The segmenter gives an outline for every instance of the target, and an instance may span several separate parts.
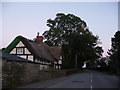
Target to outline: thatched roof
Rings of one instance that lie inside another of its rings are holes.
[[[40,58],[41,60],[41,58],[45,60],[52,61],[59,60],[61,49],[58,47],[51,47],[46,44],[42,42],[39,44],[38,45],[35,41],[29,40],[26,38],[22,36],[19,36],[15,38],[11,43],[3,52],[10,53],[19,42],[21,41],[29,51],[30,53],[31,51],[31,55],[32,54],[38,58]]]

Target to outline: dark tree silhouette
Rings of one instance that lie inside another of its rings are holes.
[[[110,56],[110,60],[109,65],[111,69],[112,72],[115,72],[120,73],[120,31],[117,31],[114,36],[115,37],[111,38],[112,44],[111,43],[111,48],[108,52],[108,53]]]
[[[66,15],[62,13],[58,13],[55,18],[54,20],[49,19],[48,21],[47,19],[47,26],[50,27],[49,30],[45,31],[43,34],[46,39],[45,43],[51,46],[60,46],[62,47],[63,59],[63,68],[81,68],[83,66],[84,62],[88,60],[93,63],[95,59],[100,57],[102,52],[102,48],[98,46],[97,45],[98,40],[98,36],[94,36],[89,30],[87,26],[86,22],[85,22],[78,17],[72,14],[68,14]]]

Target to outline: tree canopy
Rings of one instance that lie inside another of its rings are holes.
[[[62,13],[59,13],[55,16],[57,17],[53,20],[49,19],[48,21],[47,19],[47,26],[51,28],[49,30],[44,32],[43,34],[46,39],[47,39],[46,43],[50,45],[54,45],[56,46],[64,44],[66,44],[70,43],[70,35],[73,34],[81,34],[90,33],[87,28],[86,23],[78,17],[72,14],[70,14],[66,15]],[[86,33],[85,31],[86,29]]]
[[[99,40],[98,36],[93,35],[92,33],[87,26],[86,22],[84,21],[80,18],[72,14],[68,14],[66,15],[63,13],[58,13],[55,18],[54,20],[50,19],[47,20],[47,25],[49,28],[49,30],[45,31],[43,34],[43,35],[46,39],[45,43],[51,46],[60,46],[62,47],[63,57],[63,67],[65,64],[66,68],[74,68],[74,66],[81,68],[85,61],[89,60],[89,61],[93,63],[95,59],[100,58],[103,52],[102,47],[98,46],[97,45],[99,41]],[[77,63],[77,66],[76,65]]]
[[[110,60],[109,64],[111,69],[111,71],[116,72],[120,72],[120,31],[117,31],[114,36],[115,37],[111,38],[111,43],[112,41],[111,48],[108,52],[108,53],[110,56]]]

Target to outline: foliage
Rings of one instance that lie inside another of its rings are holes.
[[[74,34],[78,33],[82,33],[80,34],[84,33],[84,30],[83,29],[87,28],[86,25],[86,23],[79,18],[80,17],[75,16],[72,14],[70,14],[66,15],[62,13],[59,13],[55,16],[57,17],[53,20],[49,19],[48,21],[47,19],[47,26],[51,27],[50,28],[49,31],[45,31],[43,34],[46,39],[47,39],[46,43],[50,45],[54,45],[56,46],[64,44],[66,44],[70,43],[70,38],[72,38],[68,36],[72,34],[74,33]]]
[[[68,14],[66,15],[62,13],[59,13],[55,16],[57,17],[53,20],[49,19],[48,21],[47,19],[47,26],[51,28],[43,33],[43,34],[46,39],[45,43],[51,46],[60,46],[62,47],[63,59],[63,67],[66,68],[81,68],[83,66],[84,62],[88,60],[92,63],[94,62],[94,60],[101,57],[103,51],[102,48],[103,47],[97,46],[98,42],[98,36],[94,36],[89,30],[87,26],[86,22],[85,22],[78,17],[72,14]]]
[[[112,72],[119,72],[120,74],[120,31],[117,31],[114,36],[115,37],[111,38],[111,43],[112,41],[111,48],[108,52],[108,53],[110,56],[109,66],[110,66]]]

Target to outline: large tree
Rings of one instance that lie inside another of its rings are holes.
[[[46,39],[45,43],[51,46],[60,46],[62,47],[63,59],[63,67],[68,68],[81,68],[84,63],[84,62],[88,60],[92,62],[101,55],[100,48],[102,52],[102,48],[98,46],[97,47],[98,37],[93,35],[92,32],[90,32],[85,22],[78,17],[72,14],[68,14],[66,15],[62,13],[57,13],[55,19],[53,20],[49,19],[48,21],[47,19],[47,26],[50,27],[49,30],[45,31],[43,34]],[[99,52],[99,56],[98,54]]]
[[[111,48],[108,53],[110,56],[110,60],[109,65],[111,69],[111,71],[115,72],[119,72],[120,74],[120,31],[117,31],[114,36],[115,37],[111,38],[111,43],[112,41]]]
[[[81,34],[85,33],[85,31],[83,30],[87,30],[87,27],[85,22],[78,17],[72,14],[70,14],[66,15],[62,13],[59,13],[55,16],[57,17],[53,20],[49,19],[48,21],[47,19],[47,26],[51,28],[49,30],[44,32],[43,34],[46,39],[47,39],[46,43],[49,45],[58,45],[56,46],[64,44],[70,44],[70,36],[68,36],[74,33],[75,35],[76,33],[79,34],[77,33]],[[86,32],[87,33],[89,33],[89,31]]]

